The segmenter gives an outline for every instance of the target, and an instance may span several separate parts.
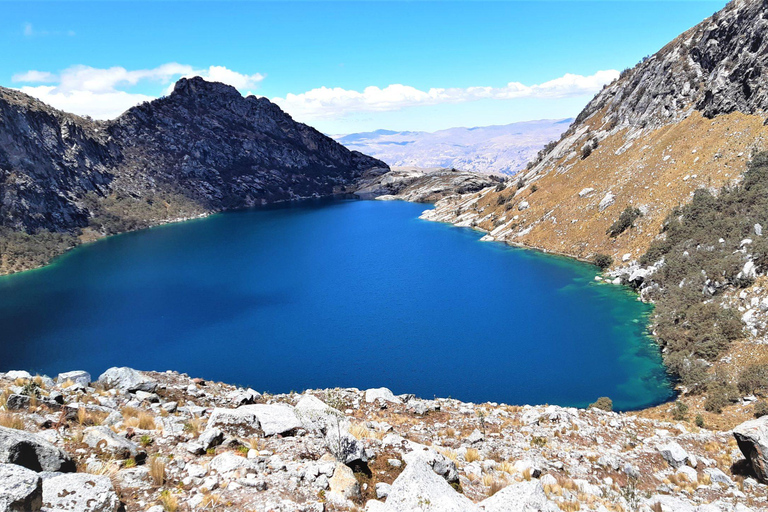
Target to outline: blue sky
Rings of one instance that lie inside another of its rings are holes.
[[[164,95],[179,76],[197,74],[231,83],[244,93],[270,97],[295,117],[327,133],[346,133],[383,128],[401,130],[434,130],[456,126],[478,126],[576,115],[597,90],[618,71],[630,66],[724,6],[726,1],[567,1],[406,1],[264,2],[260,1],[54,2],[1,2],[0,43],[6,50],[0,62],[0,86],[19,88],[65,110],[107,119],[139,101]]]

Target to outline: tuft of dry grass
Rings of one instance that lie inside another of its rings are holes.
[[[527,481],[530,481],[532,477],[532,473],[530,468],[526,468],[522,473],[523,478]]]
[[[575,512],[580,510],[580,503],[577,501],[567,501],[565,502],[558,502],[558,506],[562,511],[567,512]]]
[[[11,413],[0,413],[0,426],[20,430],[25,430],[25,425],[21,416],[17,414]]]
[[[189,433],[195,436],[199,435],[206,421],[199,417],[192,417],[188,421],[184,423],[184,430]]]
[[[160,495],[159,500],[165,512],[175,512],[178,510],[179,506],[178,498],[168,490],[163,490]]]
[[[465,460],[470,463],[473,462],[481,460],[482,458],[479,451],[476,449],[472,448],[468,448],[465,455]]]
[[[166,480],[166,463],[161,457],[155,456],[150,460],[149,465],[149,474],[154,483],[159,486],[162,486]]]
[[[362,424],[352,424],[349,429],[350,434],[354,436],[357,440],[368,439],[373,439],[377,437],[375,432],[371,431],[368,427]]]

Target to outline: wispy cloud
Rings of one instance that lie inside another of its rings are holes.
[[[36,29],[32,24],[27,22],[23,24],[22,30],[22,34],[27,38],[48,36],[66,36],[71,37],[76,35],[73,30],[57,31],[53,31]]]
[[[272,100],[293,115],[302,119],[325,118],[338,118],[352,113],[393,111],[409,107],[447,103],[461,103],[485,99],[504,100],[522,98],[564,98],[581,96],[595,93],[619,76],[619,72],[615,70],[603,70],[589,76],[570,74],[539,84],[527,85],[517,82],[511,82],[502,87],[479,86],[464,88],[432,88],[428,90],[420,90],[411,86],[395,84],[382,88],[371,86],[359,91],[337,88],[320,87],[300,94],[287,94],[284,99],[279,97]]]
[[[31,70],[12,76],[13,83],[22,84],[20,90],[62,110],[101,119],[107,119],[115,117],[134,105],[156,98],[129,90],[145,82],[167,86],[166,93],[172,90],[173,84],[179,77],[200,76],[212,81],[217,81],[229,84],[244,92],[257,86],[264,76],[258,73],[250,75],[238,73],[222,66],[213,66],[203,69],[197,69],[192,66],[178,63],[169,63],[150,69],[128,70],[122,67],[96,68],[80,65],[71,67],[57,73],[46,71]]]

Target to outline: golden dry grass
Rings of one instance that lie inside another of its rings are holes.
[[[179,507],[179,502],[177,497],[169,490],[163,490],[160,495],[159,500],[165,512],[176,512]]]
[[[156,456],[150,460],[148,465],[149,473],[150,477],[155,484],[155,485],[162,486],[166,479],[166,464],[163,458]]]
[[[21,415],[13,413],[0,413],[0,426],[20,430],[25,430],[25,425]]]
[[[468,448],[466,451],[465,458],[466,461],[471,463],[472,462],[478,461],[482,459],[480,452],[476,449],[472,448]]]

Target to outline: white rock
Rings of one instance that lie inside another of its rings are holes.
[[[609,190],[600,202],[598,206],[599,210],[599,211],[603,211],[610,206],[615,202],[615,196]]]
[[[585,197],[589,195],[593,192],[594,192],[594,189],[588,187],[583,189],[578,193],[579,197]]]
[[[35,510],[39,510],[42,504],[42,481],[36,472],[15,464],[0,464],[0,511],[7,512],[23,512]]]
[[[368,403],[372,403],[378,399],[388,402],[393,403],[401,403],[401,400],[393,395],[392,391],[387,388],[384,387],[380,388],[372,388],[365,391],[365,401]]]
[[[541,482],[534,480],[511,484],[479,503],[480,509],[487,512],[558,512],[560,509],[553,503],[548,501]]]
[[[397,512],[411,512],[417,510],[424,512],[476,512],[481,510],[467,498],[454,490],[444,479],[437,475],[425,461],[417,458],[408,462],[405,469],[392,484],[386,503],[388,509]]]
[[[91,376],[88,372],[84,371],[70,371],[72,372],[61,373],[57,375],[56,384],[63,384],[69,381],[73,382],[74,384],[86,387],[91,383]]]
[[[521,201],[518,205],[518,209],[519,211],[523,211],[529,208],[530,206],[528,201]]]
[[[44,479],[43,484],[43,511],[70,512],[116,512],[120,506],[120,501],[114,490],[110,478],[106,476],[81,473],[71,473]]]
[[[114,388],[123,391],[132,392],[139,391],[154,392],[157,388],[158,384],[156,381],[145,376],[133,369],[125,367],[112,367],[99,376],[98,382],[109,388]]]
[[[117,434],[108,427],[103,426],[88,427],[84,431],[83,442],[92,448],[98,448],[101,452],[110,454],[124,458],[135,457],[138,453],[138,446],[133,442],[124,437]]]
[[[683,465],[688,459],[688,453],[677,443],[672,441],[663,446],[659,447],[659,451],[664,459],[674,468],[678,468]]]
[[[253,462],[246,458],[230,452],[226,452],[214,457],[209,464],[209,469],[217,472],[220,474],[225,474],[238,469],[245,468],[253,468]]]

